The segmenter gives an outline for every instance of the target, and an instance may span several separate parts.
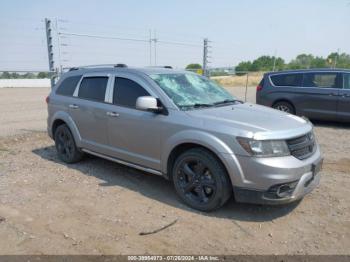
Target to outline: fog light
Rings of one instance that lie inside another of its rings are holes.
[[[267,193],[270,198],[284,198],[292,195],[293,192],[298,182],[299,181],[295,181],[291,182],[282,184],[275,185],[271,187],[270,188]]]

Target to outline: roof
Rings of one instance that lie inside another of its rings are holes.
[[[314,68],[312,69],[306,69],[290,70],[286,70],[270,72],[265,73],[269,75],[271,74],[288,73],[297,73],[314,72],[348,72],[349,74],[350,70],[350,69],[332,68]]]
[[[103,72],[106,73],[127,72],[128,72],[136,74],[144,74],[148,75],[157,74],[166,74],[191,73],[191,72],[184,70],[176,70],[168,68],[160,67],[148,67],[140,68],[126,67],[102,66],[101,67],[97,66],[95,67],[81,67],[73,68],[68,72],[65,74],[74,75],[78,74],[95,73]]]

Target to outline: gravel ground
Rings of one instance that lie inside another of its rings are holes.
[[[274,207],[242,204],[237,204],[231,199],[228,204],[219,210],[211,213],[203,213],[192,210],[180,202],[171,184],[160,177],[150,175],[98,158],[88,157],[78,164],[67,165],[58,160],[51,140],[46,136],[46,106],[44,101],[49,89],[39,88],[28,88],[24,89],[0,89],[0,236],[0,254],[217,254],[350,254],[350,178],[350,125],[319,122],[315,122],[315,132],[325,157],[324,167],[320,186],[300,202],[291,205]],[[155,234],[145,235],[139,234],[160,228],[176,220],[173,225]],[[228,89],[241,98],[244,94],[244,89],[233,88]],[[254,88],[248,88],[248,101],[254,101]]]

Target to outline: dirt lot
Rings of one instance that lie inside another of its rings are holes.
[[[81,164],[65,165],[57,159],[53,143],[45,134],[46,106],[44,101],[48,90],[39,88],[27,89],[0,89],[0,254],[203,254],[350,254],[350,141],[350,125],[330,123],[315,123],[316,134],[325,156],[325,163],[320,186],[302,201],[292,205],[277,207],[237,204],[232,200],[220,210],[208,214],[195,211],[182,204],[177,197],[170,183],[159,177],[150,175],[104,160],[88,156]],[[158,233],[144,236],[138,233],[157,229],[175,220],[177,221],[174,225]],[[245,90],[231,87],[231,91],[241,98]],[[249,100],[254,101],[254,89],[249,88]]]

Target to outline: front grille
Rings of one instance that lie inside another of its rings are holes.
[[[309,157],[314,153],[315,149],[315,141],[314,136],[312,132],[311,132],[307,134],[293,139],[287,140],[287,143],[290,151],[293,156],[301,160],[305,159]]]

